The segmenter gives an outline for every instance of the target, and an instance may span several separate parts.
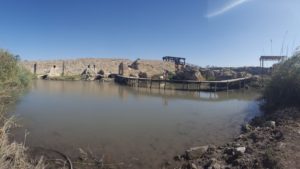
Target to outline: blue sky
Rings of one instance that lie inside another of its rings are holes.
[[[300,0],[294,0],[161,0],[0,0],[0,48],[7,49],[27,60],[42,60],[87,57],[107,57],[137,59],[135,58],[159,59],[163,56],[168,55],[183,57],[187,57],[187,62],[203,66],[209,65],[222,66],[242,66],[259,65],[258,59],[260,55],[276,55],[289,53],[300,44]],[[272,54],[271,51],[271,38],[272,40]]]

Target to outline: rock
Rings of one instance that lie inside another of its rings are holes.
[[[255,142],[263,141],[264,139],[265,138],[257,133],[254,132],[250,134],[249,137],[250,138]]]
[[[214,164],[210,167],[213,169],[221,169],[221,165],[217,163]]]
[[[191,169],[198,169],[198,167],[193,163],[191,163]]]
[[[201,146],[197,147],[194,147],[187,150],[186,151],[186,158],[189,160],[191,160],[199,158],[205,153],[207,152],[208,148],[208,146]]]
[[[283,132],[279,130],[276,130],[272,132],[273,137],[277,140],[282,140],[284,137]]]
[[[238,147],[234,150],[238,153],[244,154],[246,150],[246,147]]]
[[[252,154],[254,151],[252,148],[248,147],[247,147],[245,151],[245,153]]]
[[[267,121],[265,125],[267,126],[265,127],[269,127],[274,128],[276,127],[276,122],[274,121]]]
[[[131,73],[130,75],[129,73],[129,77],[138,77],[138,75],[136,74]]]
[[[205,78],[204,78],[199,70],[195,68],[192,68],[187,66],[187,67],[184,68],[179,71],[177,71],[174,77],[173,78],[173,79],[178,80],[193,80],[198,81],[205,80]]]
[[[235,149],[230,147],[226,147],[224,150],[224,154],[231,155],[229,156],[234,155],[235,155]]]
[[[148,77],[146,72],[139,72],[138,77],[141,78],[147,78]]]
[[[209,145],[207,152],[210,152],[211,153],[217,150],[217,147],[214,145]]]
[[[202,70],[204,69],[200,70],[200,71],[204,76],[206,80],[215,80],[215,75],[214,71],[212,71],[208,69]]]
[[[182,160],[182,156],[180,155],[176,155],[174,158],[175,161],[181,161]]]
[[[247,133],[251,131],[252,131],[252,126],[250,124],[246,124],[244,125],[243,125],[241,130],[245,133]]]
[[[212,157],[207,165],[208,167],[206,168],[213,169],[221,169],[221,165],[218,163],[217,159],[213,158]]]

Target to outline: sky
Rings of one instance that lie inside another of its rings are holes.
[[[137,58],[146,59],[160,59],[164,56],[172,56],[185,57],[188,63],[204,66],[258,66],[260,55],[291,55],[294,49],[300,45],[300,0],[295,0],[0,0],[0,47],[20,56],[24,60],[41,60],[64,59],[90,57],[103,58],[127,58],[133,60]]]

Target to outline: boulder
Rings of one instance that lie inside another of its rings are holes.
[[[267,121],[265,124],[266,127],[275,128],[276,126],[276,122],[274,121]]]
[[[176,72],[175,77],[174,75],[173,79],[178,80],[193,80],[198,81],[205,80],[205,79],[202,75],[200,71],[196,69],[188,69],[184,68]]]
[[[244,125],[243,125],[241,130],[245,133],[252,131],[252,126],[250,124],[246,124]]]
[[[240,154],[244,154],[246,150],[246,147],[237,147],[235,150],[236,152]]]
[[[205,153],[207,152],[208,148],[208,146],[199,146],[197,147],[193,147],[187,150],[186,151],[186,157],[189,161],[190,160],[196,159],[200,157]]]
[[[146,72],[139,72],[138,77],[141,78],[147,78],[148,77]]]
[[[229,69],[221,69],[219,75],[218,73],[216,78],[219,80],[224,80],[237,78],[237,74],[236,72]]]

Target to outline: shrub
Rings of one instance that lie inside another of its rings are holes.
[[[14,56],[14,55],[4,50],[0,49],[0,86],[2,89],[7,87],[14,86],[23,87],[27,86],[32,78],[32,76],[30,72],[22,67],[19,63],[19,57],[18,55]]]
[[[300,54],[297,54],[285,61],[277,65],[274,70],[273,74],[270,81],[267,84],[264,90],[263,95],[265,102],[263,106],[266,109],[272,109],[272,110],[289,107],[300,107]]]
[[[105,74],[103,70],[101,69],[98,73],[98,74],[103,75]]]
[[[139,72],[138,76],[140,77],[138,78],[147,78],[148,77],[146,72]]]
[[[17,68],[17,59],[11,54],[6,51],[2,50],[0,50],[0,63],[1,61],[0,68],[0,82],[6,82],[8,81],[16,78],[17,71],[16,66]]]

